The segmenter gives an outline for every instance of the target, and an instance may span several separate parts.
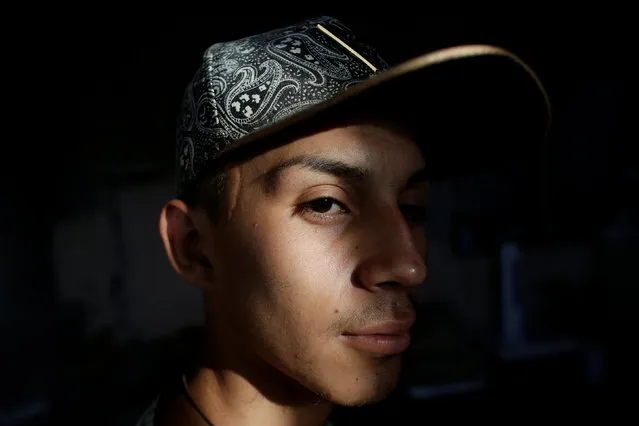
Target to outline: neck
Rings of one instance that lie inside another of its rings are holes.
[[[209,422],[216,426],[235,425],[254,425],[259,424],[289,426],[305,425],[312,426],[324,424],[332,409],[332,404],[307,389],[261,359],[238,356],[236,351],[232,356],[225,356],[221,353],[214,353],[209,349],[205,353],[194,372],[186,378],[187,389],[192,399]],[[199,424],[204,425],[205,421],[201,420]]]

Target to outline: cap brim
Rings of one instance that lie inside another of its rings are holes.
[[[413,131],[422,149],[433,179],[447,178],[492,169],[515,159],[535,155],[548,130],[550,123],[550,104],[544,87],[529,66],[512,53],[498,47],[482,45],[466,45],[435,51],[404,62],[350,88],[343,93],[325,102],[318,104],[237,141],[213,159],[212,165],[240,160],[289,142],[302,134],[321,130],[336,120],[343,120],[364,110],[378,117],[387,117],[404,123]]]

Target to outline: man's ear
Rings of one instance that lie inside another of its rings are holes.
[[[211,276],[211,263],[203,249],[201,231],[196,225],[196,211],[180,200],[174,199],[167,202],[162,209],[159,220],[159,230],[168,259],[175,270],[180,275],[188,282],[195,285],[202,286]]]

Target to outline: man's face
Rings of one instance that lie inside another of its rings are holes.
[[[396,386],[400,369],[400,354],[407,344],[406,332],[415,316],[408,294],[426,278],[426,243],[424,217],[429,187],[421,172],[425,164],[419,149],[409,138],[380,125],[356,125],[322,132],[268,152],[228,171],[227,206],[217,223],[210,223],[209,231],[201,236],[202,248],[212,263],[211,282],[207,284],[207,302],[213,325],[224,340],[217,343],[246,361],[273,367],[326,399],[342,405],[357,405],[382,399]]]

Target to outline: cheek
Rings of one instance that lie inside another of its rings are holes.
[[[228,247],[224,270],[224,285],[228,287],[221,307],[224,311],[224,317],[219,320],[231,326],[235,340],[249,351],[259,353],[264,360],[283,369],[296,371],[298,365],[314,365],[321,359],[331,359],[330,350],[335,344],[335,332],[338,328],[339,318],[347,312],[345,293],[349,287],[350,277],[346,262],[345,248],[336,243],[324,232],[318,231],[294,218],[278,219],[262,215],[260,222],[254,221],[235,234],[235,242]]]
[[[262,232],[255,235],[258,243],[257,252],[262,275],[266,278],[267,286],[266,291],[273,302],[277,301],[284,311],[294,313],[306,322],[313,320],[319,324],[325,321],[322,313],[339,304],[343,293],[347,289],[350,282],[349,262],[350,256],[347,244],[338,239],[335,231],[307,224],[299,219],[290,218],[284,227],[279,221],[266,222]]]
[[[340,318],[348,312],[348,293],[351,287],[351,278],[355,263],[350,245],[338,227],[314,226],[297,217],[287,215],[263,216],[263,223],[254,229],[259,261],[266,287],[262,295],[269,303],[273,315],[283,328],[287,329],[300,340],[310,335],[322,342],[323,337],[329,338]]]

